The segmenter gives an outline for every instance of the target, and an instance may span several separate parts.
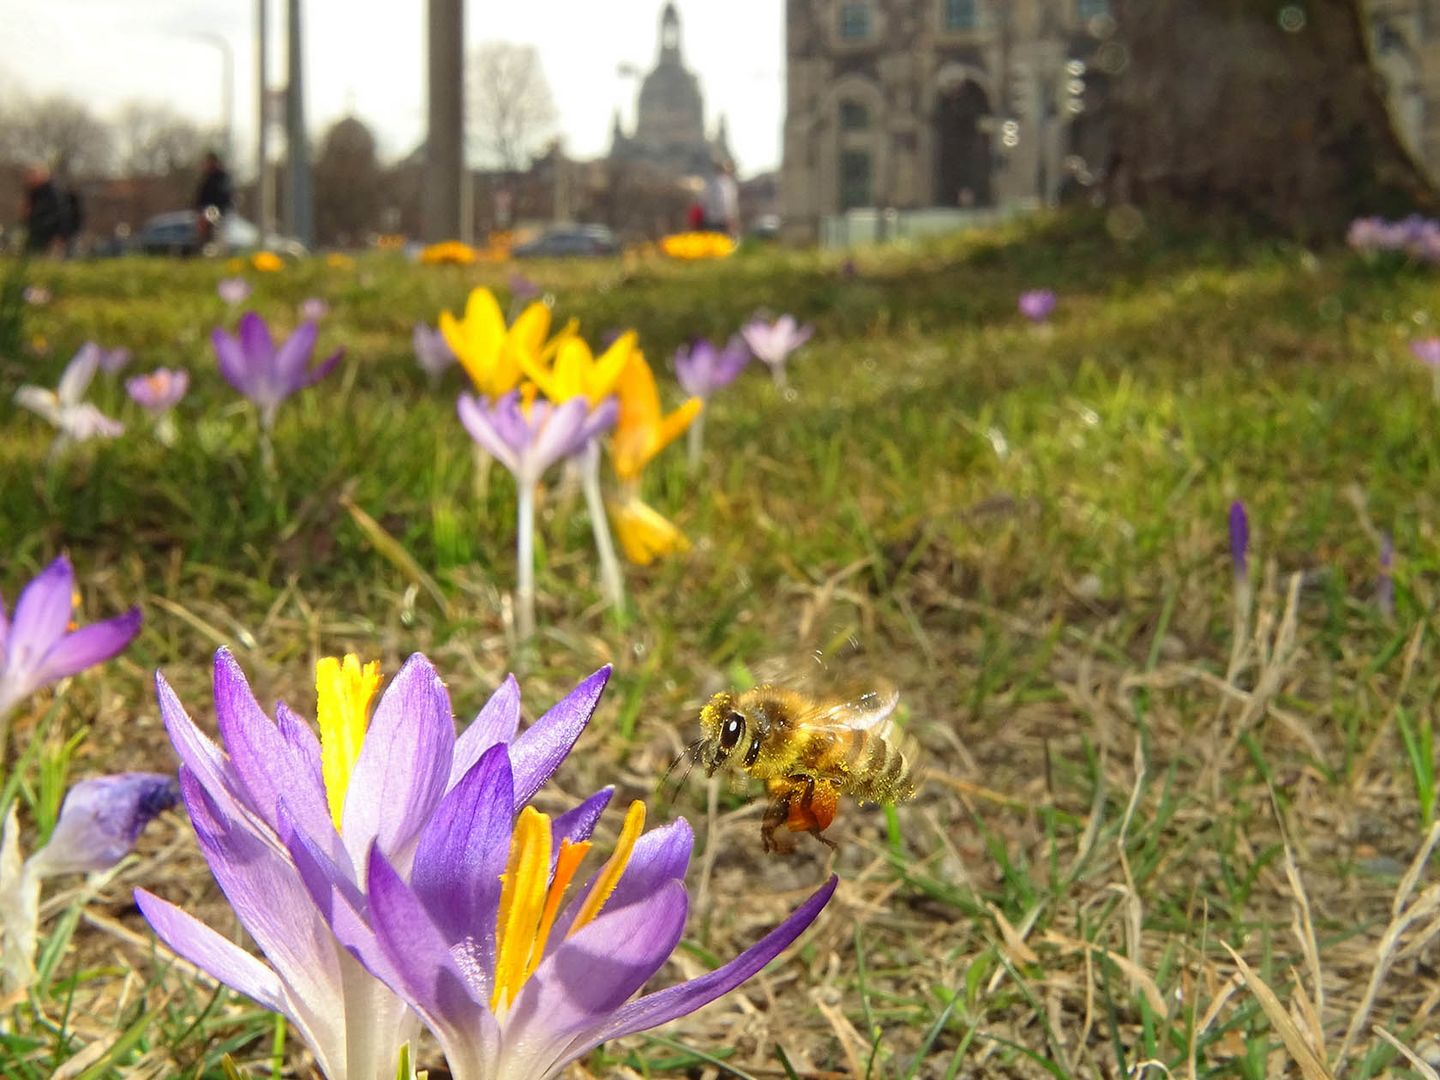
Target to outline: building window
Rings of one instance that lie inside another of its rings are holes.
[[[848,2],[841,5],[839,13],[839,32],[842,39],[849,40],[859,40],[868,37],[870,33],[870,11],[868,3],[858,2]]]
[[[1084,22],[1088,22],[1093,19],[1109,15],[1110,7],[1108,0],[1077,0],[1077,17]]]
[[[839,110],[839,126],[842,131],[864,131],[870,127],[870,119],[868,109],[862,104],[851,101],[846,101],[841,103]]]
[[[840,156],[839,182],[840,211],[873,205],[872,184],[872,160],[869,152],[862,150],[844,150]]]
[[[979,28],[979,0],[944,0],[944,25],[947,30],[973,30]]]

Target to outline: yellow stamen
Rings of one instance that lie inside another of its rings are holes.
[[[522,811],[514,829],[507,867],[503,880],[497,923],[498,944],[491,1002],[492,1012],[506,1007],[514,1000],[525,980],[536,935],[544,910],[550,869],[551,829],[549,817],[527,806]]]
[[[317,706],[317,724],[320,731],[323,775],[329,808],[337,831],[341,828],[346,793],[365,735],[369,705],[382,680],[378,661],[361,666],[357,655],[347,654],[342,661],[333,657],[322,658],[316,664]]]
[[[635,842],[643,829],[645,818],[645,804],[637,800],[631,803],[614,850],[599,874],[595,883],[570,928],[569,934],[573,935],[596,917],[617,886],[632,854]]]
[[[588,841],[572,842],[563,838],[554,873],[525,974],[526,979],[533,974],[541,962],[549,936],[559,912],[564,894],[592,845]]]

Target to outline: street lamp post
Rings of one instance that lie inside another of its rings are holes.
[[[233,148],[234,74],[234,62],[233,51],[228,40],[219,34],[197,32],[189,35],[193,40],[215,47],[220,53],[222,69],[221,101],[221,146],[222,156],[228,161]]]

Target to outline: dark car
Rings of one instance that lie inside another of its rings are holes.
[[[587,257],[615,255],[619,247],[612,232],[606,226],[590,225],[554,227],[535,240],[516,246],[511,253],[514,257]]]
[[[194,255],[200,253],[201,246],[196,212],[187,210],[160,214],[148,220],[135,238],[133,248],[147,254],[176,255]],[[300,256],[307,253],[303,244],[290,238],[271,236],[263,240],[257,225],[231,213],[223,219],[224,247],[232,251],[268,249],[292,256]]]

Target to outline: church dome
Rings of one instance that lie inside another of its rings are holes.
[[[659,54],[656,65],[643,80],[638,99],[636,136],[640,141],[653,144],[697,144],[705,142],[703,100],[697,77],[686,68],[682,59],[679,14],[672,0],[662,10]]]

